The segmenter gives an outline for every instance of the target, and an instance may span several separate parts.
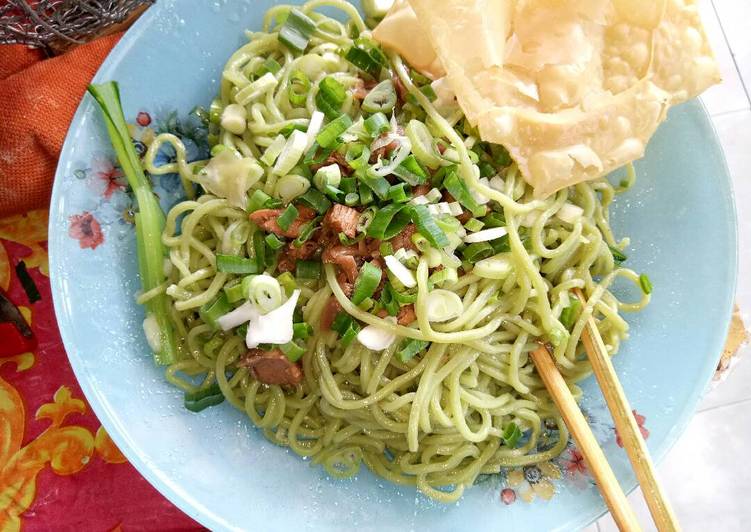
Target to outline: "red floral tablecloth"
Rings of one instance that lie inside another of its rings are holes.
[[[156,530],[163,531],[196,530],[202,528],[164,498],[131,466],[113,443],[89,407],[78,385],[65,353],[56,324],[50,290],[46,244],[48,212],[39,210],[0,220],[0,288],[19,311],[34,333],[33,340],[24,337],[12,322],[14,311],[0,301],[0,531],[65,531]]]

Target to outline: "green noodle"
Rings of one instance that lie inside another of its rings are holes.
[[[173,298],[172,316],[180,336],[180,361],[167,369],[167,380],[187,392],[217,382],[230,404],[244,412],[269,440],[323,465],[333,477],[346,477],[357,473],[362,462],[375,473],[398,484],[413,485],[428,496],[443,502],[456,501],[481,473],[498,473],[502,468],[536,463],[556,457],[568,443],[568,432],[528,357],[537,340],[562,329],[559,319],[571,289],[581,288],[589,297],[569,335],[554,348],[554,358],[571,385],[591,374],[589,364],[582,355],[581,333],[587,319],[593,315],[611,356],[628,335],[628,325],[619,312],[639,310],[649,302],[648,294],[635,303],[621,303],[609,289],[619,276],[639,286],[638,274],[617,266],[608,247],[628,244],[615,241],[608,220],[608,206],[618,191],[605,180],[575,185],[544,200],[536,199],[513,165],[506,171],[504,192],[488,188],[475,177],[463,137],[453,128],[462,114],[444,117],[416,87],[399,56],[391,56],[392,68],[434,124],[459,154],[461,175],[466,183],[503,207],[515,271],[507,280],[486,280],[469,272],[448,288],[462,298],[463,315],[446,323],[433,325],[427,320],[428,266],[423,258],[417,268],[417,323],[402,327],[353,306],[340,287],[332,264],[325,267],[325,280],[303,287],[303,317],[315,329],[302,360],[304,382],[293,390],[260,384],[235,362],[247,351],[242,338],[230,332],[215,332],[198,317],[197,309],[214,298],[233,276],[216,270],[216,254],[253,255],[252,228],[244,211],[231,207],[226,200],[205,193],[194,199],[192,183],[204,162],[188,163],[181,139],[169,134],[158,135],[145,154],[145,168],[153,174],[179,172],[190,198],[170,210],[162,239],[169,252],[169,281],[138,298],[141,303],[165,291]],[[282,128],[291,125],[306,127],[315,108],[318,79],[313,79],[305,107],[293,108],[285,97],[291,73],[304,62],[317,61],[352,42],[351,30],[368,31],[354,7],[340,0],[313,0],[301,8],[315,20],[318,28],[305,55],[295,57],[276,39],[276,22],[290,7],[277,5],[266,13],[263,33],[248,33],[252,40],[234,53],[225,66],[218,96],[222,106],[229,104],[237,90],[249,84],[248,74],[269,57],[279,62],[278,85],[248,109],[248,131],[239,136],[222,130],[220,143],[248,157],[259,157]],[[323,309],[332,293],[345,311],[364,323],[380,325],[400,337],[431,341],[429,351],[403,363],[396,355],[398,341],[383,352],[372,352],[356,342],[342,348],[333,332],[320,330],[319,323]],[[337,79],[348,88],[358,82],[357,70],[347,62],[329,55],[326,60],[335,62]],[[554,216],[566,201],[580,206],[585,214],[572,225],[564,225]],[[527,434],[516,449],[503,444],[503,427],[513,422]],[[176,163],[155,167],[154,158],[164,143],[175,147]],[[345,24],[312,11],[322,5],[341,9],[351,20]],[[551,446],[539,446],[547,426],[556,426],[559,439]],[[523,236],[519,230],[527,213],[538,210],[541,214]],[[272,193],[275,182],[263,179],[253,187]],[[632,168],[623,189],[634,183]],[[357,106],[350,96],[343,110]],[[201,376],[199,385],[184,376]]]

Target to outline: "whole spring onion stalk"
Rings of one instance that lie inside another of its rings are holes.
[[[161,240],[161,236],[165,220],[164,214],[146,176],[133,146],[123,112],[117,82],[111,81],[101,84],[92,84],[88,86],[88,91],[98,103],[102,111],[110,139],[120,164],[137,201],[138,211],[135,215],[135,221],[137,241],[137,251],[142,288],[145,293],[165,283],[164,262],[165,254]],[[158,338],[148,338],[154,353],[155,362],[160,365],[167,365],[176,362],[177,354],[174,332],[169,313],[169,297],[163,293],[150,299],[145,305],[148,320],[155,321],[159,330]]]

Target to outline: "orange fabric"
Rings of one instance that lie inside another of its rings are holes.
[[[59,154],[72,117],[91,79],[110,50],[123,34],[119,33],[101,38],[56,57],[44,59],[42,53],[20,45],[0,46],[0,114],[3,120],[0,129],[0,216],[12,215],[47,206]]]

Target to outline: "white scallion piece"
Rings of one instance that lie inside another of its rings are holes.
[[[157,353],[161,351],[162,343],[162,333],[156,318],[153,314],[149,314],[143,321],[143,330],[149,346],[154,353]]]
[[[463,212],[461,205],[459,202],[452,202],[448,204],[449,209],[449,213],[453,216],[460,216]]]
[[[288,139],[278,158],[274,167],[273,172],[278,175],[286,175],[296,166],[303,154],[307,145],[307,134],[295,129]]]
[[[495,279],[499,280],[504,279],[513,271],[514,265],[509,253],[503,253],[478,261],[474,266],[472,273],[481,277],[489,279]]]
[[[463,310],[463,303],[460,297],[456,293],[442,289],[435,289],[427,295],[426,305],[429,322],[439,323],[448,321],[460,316]]]
[[[242,135],[245,131],[246,127],[247,113],[245,107],[234,103],[226,106],[222,112],[220,121],[221,127],[230,132],[237,135]]]
[[[254,348],[263,343],[278,344],[285,344],[291,341],[293,337],[293,314],[300,295],[300,289],[294,291],[290,298],[282,305],[274,310],[264,315],[257,314],[249,322],[246,338],[246,346],[249,348]]]
[[[479,191],[473,188],[470,188],[470,193],[474,200],[480,205],[485,205],[491,200]],[[483,185],[489,188],[490,184],[488,178],[484,177],[479,178],[479,182]],[[479,168],[476,174],[479,175]]]
[[[267,148],[263,154],[260,159],[263,163],[270,167],[273,166],[284,147],[286,143],[286,140],[284,136],[280,134],[274,140]]]
[[[428,200],[431,203],[439,201],[442,197],[442,193],[436,188],[432,188],[425,196]]]
[[[583,216],[584,212],[582,208],[573,204],[567,202],[563,204],[556,214],[558,218],[567,223],[573,224],[577,221]]]
[[[313,145],[318,134],[319,134],[323,124],[324,118],[324,114],[319,111],[314,111],[311,117],[308,127],[306,135],[307,139],[305,149],[304,151],[308,151]]]
[[[489,181],[489,186],[493,189],[501,192],[505,191],[506,185],[504,179],[499,176],[493,176]]]
[[[396,256],[393,255],[389,255],[384,257],[385,264],[391,272],[406,288],[411,288],[417,285],[416,280],[412,271],[402,264]]]
[[[426,196],[423,195],[417,196],[409,202],[415,205],[428,205],[430,202],[427,198]]]
[[[485,229],[474,233],[468,234],[464,239],[464,243],[474,243],[492,241],[503,237],[509,233],[505,227],[497,227],[495,228]]]
[[[246,302],[241,306],[222,316],[217,319],[217,322],[224,332],[242,324],[250,321],[259,315],[258,311],[252,303]]]
[[[396,339],[396,335],[390,331],[376,325],[368,325],[361,330],[357,335],[357,339],[362,345],[371,350],[376,351],[381,351],[390,347]],[[395,318],[391,317],[385,319],[396,324]]]

